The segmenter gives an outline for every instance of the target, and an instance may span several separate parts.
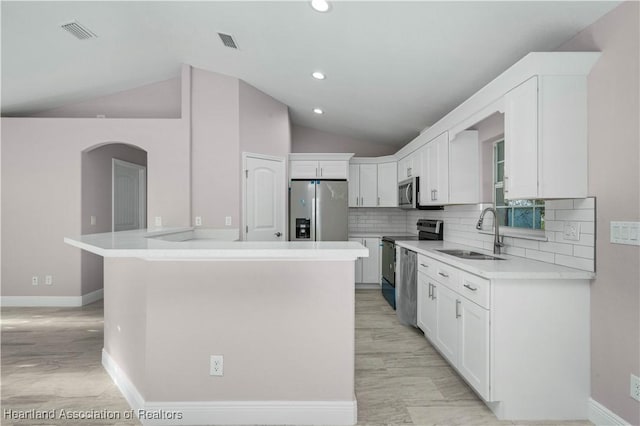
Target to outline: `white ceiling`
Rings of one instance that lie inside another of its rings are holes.
[[[403,145],[424,128],[433,123],[530,51],[551,51],[620,3],[612,1],[498,1],[442,2],[420,1],[333,1],[330,13],[315,13],[307,1],[155,2],[18,2],[2,1],[2,114],[22,115],[143,85],[177,76],[182,63],[238,77],[290,106],[293,123],[376,142]],[[79,41],[58,27],[75,19],[98,35],[97,39]],[[236,51],[223,46],[216,32],[232,34],[241,49]],[[309,77],[313,70],[325,71],[328,79],[320,82]],[[311,112],[316,105],[327,111],[322,117]]]

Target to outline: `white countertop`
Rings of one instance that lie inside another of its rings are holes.
[[[381,238],[385,236],[399,236],[416,237],[416,234],[411,234],[403,232],[387,232],[381,233],[379,232],[375,233],[371,233],[355,232],[353,233],[349,233],[349,238]]]
[[[439,241],[396,241],[396,245],[403,247],[479,276],[490,279],[593,279],[596,275],[591,272],[509,255],[495,255],[506,260],[479,260],[465,259],[442,253],[436,250],[443,249],[457,249],[470,250],[492,255],[492,252],[465,245]]]
[[[146,229],[83,235],[78,237],[64,238],[65,243],[104,257],[132,257],[153,260],[187,260],[191,259],[212,260],[258,260],[267,259],[290,260],[353,260],[357,258],[370,256],[368,249],[356,242],[296,242],[230,241],[213,237],[203,238],[199,236],[194,239],[180,241],[167,241],[167,235],[186,234],[194,228],[176,228],[174,229],[153,230],[149,233]],[[223,231],[222,238],[226,238]]]

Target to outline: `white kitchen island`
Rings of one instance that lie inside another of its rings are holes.
[[[237,242],[195,237],[190,229],[182,229],[150,236],[143,230],[89,235],[64,239],[67,243],[104,257],[104,335],[103,364],[144,424],[356,424],[357,406],[354,389],[354,262],[359,257],[368,257],[368,250],[356,242]],[[211,355],[223,355],[223,376],[210,375]]]

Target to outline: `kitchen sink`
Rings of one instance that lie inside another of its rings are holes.
[[[505,260],[505,259],[498,257],[478,252],[468,250],[456,249],[444,249],[442,250],[436,250],[442,253],[465,259],[478,260]]]

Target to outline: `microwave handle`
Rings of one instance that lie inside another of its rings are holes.
[[[409,204],[412,204],[413,202],[410,192],[412,191],[412,186],[414,186],[410,183],[406,185],[405,192],[406,199]]]

